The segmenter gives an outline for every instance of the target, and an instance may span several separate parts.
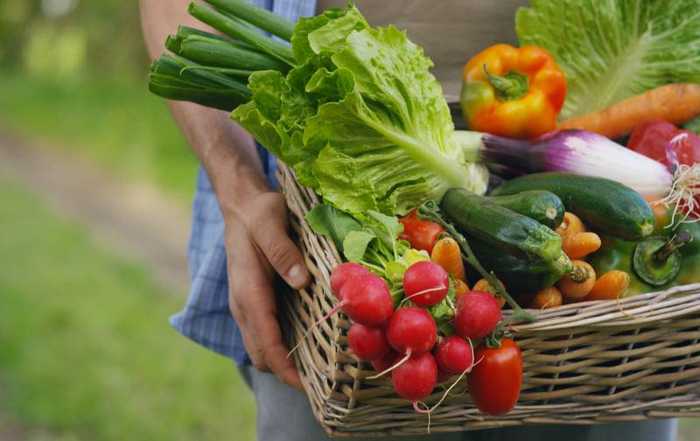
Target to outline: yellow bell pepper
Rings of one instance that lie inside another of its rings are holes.
[[[475,56],[464,67],[463,85],[460,102],[465,120],[471,129],[502,136],[517,138],[534,138],[555,129],[557,117],[563,105],[567,88],[565,76],[550,54],[543,49],[535,46],[526,46],[519,48],[504,44],[497,44],[486,49]]]

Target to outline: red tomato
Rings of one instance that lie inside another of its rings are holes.
[[[674,125],[664,121],[653,121],[638,125],[632,132],[628,143],[628,147],[667,166],[670,171],[674,171],[675,165],[679,164],[691,166],[700,161],[700,138],[695,133],[685,130],[678,129]],[[689,209],[688,204],[680,204],[679,208],[686,213]],[[696,218],[700,217],[700,210],[696,209],[690,215]],[[696,206],[700,206],[700,196],[695,196]]]
[[[496,416],[506,414],[515,406],[518,400],[522,383],[523,365],[521,350],[512,339],[503,338],[499,348],[480,347],[475,354],[476,365],[468,376],[469,392],[477,407],[484,413]]]
[[[671,148],[676,157],[679,164],[693,165],[695,163],[700,161],[700,137],[693,133],[686,130],[682,130],[670,123],[658,120],[641,124],[634,129],[631,134],[628,143],[628,147],[633,150],[664,164],[669,167],[673,165],[670,160],[667,154],[667,148],[672,140],[678,136],[677,140],[672,144]],[[682,137],[678,137],[680,135],[685,135]]]
[[[411,244],[411,247],[420,250],[424,250],[431,253],[435,244],[444,230],[439,224],[431,221],[420,219],[417,215],[415,209],[407,215],[401,218],[400,221],[405,228],[399,238],[406,240]]]

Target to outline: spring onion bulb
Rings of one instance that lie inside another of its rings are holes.
[[[550,133],[533,141],[511,139],[474,132],[459,132],[459,139],[465,149],[465,156],[483,161],[497,174],[512,176],[545,171],[555,171],[608,178],[619,182],[637,191],[644,196],[663,196],[668,194],[674,185],[674,176],[663,164],[620,145],[602,135],[581,130],[564,130]]]

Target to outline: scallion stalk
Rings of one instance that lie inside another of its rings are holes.
[[[215,39],[232,44],[234,46],[253,51],[258,51],[255,47],[242,41],[233,39],[228,36],[224,35],[211,33],[203,30],[183,25],[179,25],[176,36],[182,39],[192,36],[198,36]]]
[[[250,91],[242,81],[230,77],[230,69],[214,68],[200,65],[178,56],[163,55],[152,64],[149,76],[149,89],[154,93],[168,99],[191,101],[207,106],[230,111],[250,98]]]
[[[294,28],[294,24],[288,20],[267,10],[258,7],[244,0],[204,0],[208,3],[218,9],[229,13],[253,25],[285,40],[290,41]]]
[[[240,69],[252,71],[270,69],[285,72],[289,69],[288,65],[268,55],[237,47],[227,42],[206,37],[193,35],[178,41],[177,48],[168,46],[170,39],[165,43],[168,49],[187,59],[206,66]]]
[[[195,3],[190,3],[188,10],[192,16],[229,36],[239,39],[255,47],[261,51],[274,57],[283,62],[293,66],[295,62],[292,50],[289,46],[265,36],[241,20],[235,18],[229,17],[222,13],[211,8]]]

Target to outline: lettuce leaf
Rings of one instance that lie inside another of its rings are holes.
[[[409,41],[405,34],[394,27],[372,28],[353,5],[344,10],[330,10],[319,16],[300,20],[292,37],[292,48],[298,65],[285,76],[273,71],[256,72],[249,78],[249,87],[253,93],[252,101],[234,110],[232,117],[255,136],[264,146],[293,168],[300,182],[312,188],[328,202],[344,211],[361,216],[372,210],[389,215],[402,214],[430,199],[439,199],[449,187],[461,187],[480,194],[485,193],[488,176],[484,167],[467,161],[454,135],[453,123],[439,84],[429,71],[433,64],[418,46]]]
[[[521,45],[530,44],[541,46],[549,50],[566,73],[569,91],[561,117],[566,118],[600,110],[618,101],[664,84],[676,82],[700,82],[700,3],[696,0],[607,0],[531,0],[531,6],[519,9],[516,15],[516,30]]]

